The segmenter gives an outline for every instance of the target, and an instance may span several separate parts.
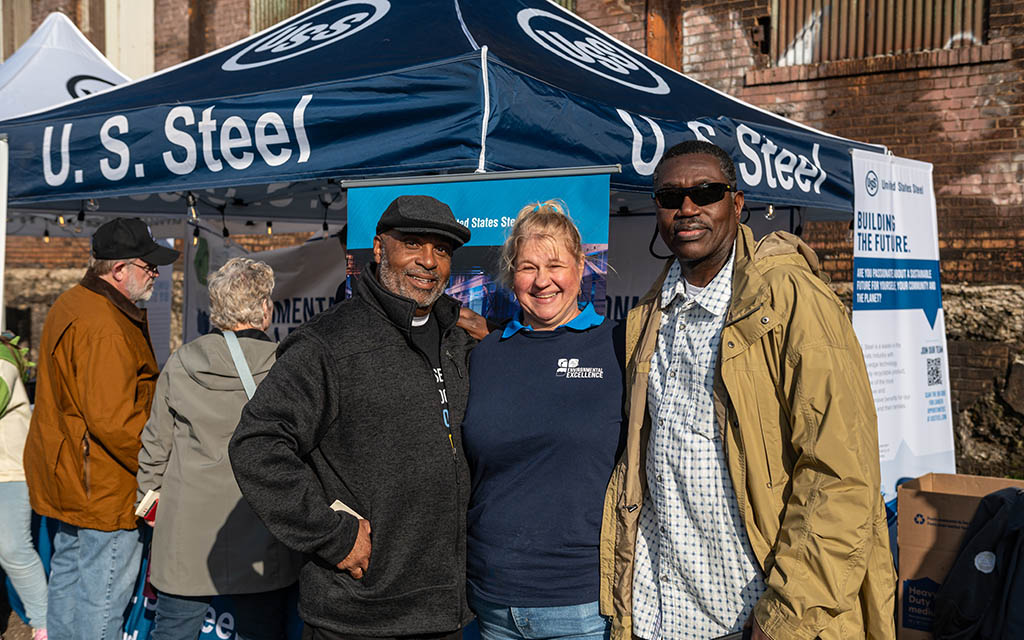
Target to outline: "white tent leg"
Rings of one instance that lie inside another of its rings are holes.
[[[6,249],[6,241],[8,185],[9,147],[7,136],[0,136],[0,212],[3,222],[0,226],[0,331],[6,328],[6,322],[4,289]]]

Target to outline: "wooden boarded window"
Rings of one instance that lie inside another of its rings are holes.
[[[252,33],[261,31],[300,12],[317,4],[323,0],[251,0],[250,20]]]
[[[771,56],[775,66],[788,66],[937,49],[945,49],[985,44],[984,24],[987,11],[985,0],[771,0],[772,29],[771,38]]]

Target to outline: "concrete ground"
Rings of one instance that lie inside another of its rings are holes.
[[[5,586],[5,576],[0,571],[0,637],[4,640],[31,640],[31,628],[24,624],[20,618],[10,609]]]
[[[2,632],[2,636],[3,640],[31,640],[32,630],[11,610],[6,625],[6,630]],[[4,609],[8,609],[5,605]]]

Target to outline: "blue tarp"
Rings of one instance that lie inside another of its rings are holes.
[[[852,211],[850,148],[881,149],[820,133],[727,96],[647,58],[547,0],[328,0],[274,27],[228,47],[132,83],[41,112],[0,123],[10,142],[10,201],[13,206],[88,199],[110,199],[109,211],[164,208],[184,212],[178,198],[185,190],[215,189],[229,215],[257,211],[273,182],[275,197],[297,195],[307,214],[339,191],[336,180],[410,174],[622,164],[623,172],[612,176],[613,191],[649,192],[654,163],[669,146],[688,138],[703,136],[730,150],[738,165],[741,187],[751,200],[772,204]],[[169,194],[134,205],[123,196],[154,193]]]

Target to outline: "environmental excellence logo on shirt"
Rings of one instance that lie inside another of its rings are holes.
[[[575,378],[604,378],[604,370],[600,367],[580,367],[578,358],[561,358],[557,360],[556,377]]]

